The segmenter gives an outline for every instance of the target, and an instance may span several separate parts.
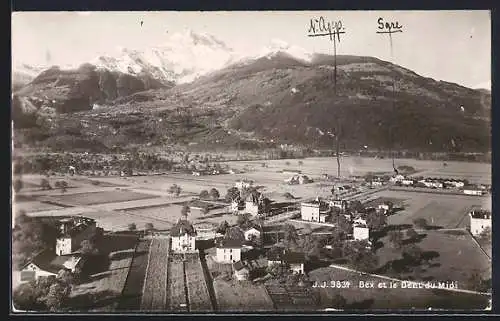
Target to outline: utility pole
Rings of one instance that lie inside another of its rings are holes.
[[[324,17],[321,16],[317,19],[310,19],[310,24],[308,32],[308,37],[321,37],[328,36],[333,43],[334,55],[334,71],[333,75],[334,91],[334,96],[337,97],[337,59],[336,55],[337,47],[337,41],[340,42],[340,34],[345,34],[345,29],[343,26],[341,21],[330,22],[326,21]],[[337,164],[337,173],[339,179],[341,170],[340,166],[340,121],[338,116],[337,118],[337,125],[334,134],[329,133],[330,137],[331,136],[335,135]]]
[[[393,44],[392,33],[403,32],[403,26],[398,24],[400,22],[384,22],[384,18],[378,18],[377,22],[378,26],[376,33],[379,34],[389,34],[389,39],[390,51],[391,63],[394,64],[393,49]],[[393,73],[392,84],[392,102],[391,119],[391,123],[389,129],[390,142],[391,148],[390,152],[392,160],[392,165],[395,172],[397,172],[395,165],[394,153],[393,148],[394,150],[394,144],[393,129],[392,125],[394,122],[393,120],[395,112],[395,79],[396,75]]]

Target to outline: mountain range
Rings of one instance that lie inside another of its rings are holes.
[[[423,77],[410,70],[373,57],[337,56],[310,53],[298,47],[276,40],[260,51],[241,55],[213,36],[190,31],[170,37],[168,42],[145,51],[122,49],[118,56],[102,56],[80,66],[67,69],[53,66],[36,75],[40,70],[26,65],[17,72],[13,72],[14,78],[28,82],[17,86],[14,92],[13,116],[19,130],[35,127],[44,133],[27,141],[44,145],[59,139],[57,146],[64,146],[61,136],[68,141],[91,139],[104,149],[117,145],[140,144],[158,145],[177,143],[256,148],[286,143],[314,146],[332,146],[336,135],[340,135],[343,148],[358,149],[362,146],[381,149],[398,148],[402,149],[486,151],[490,149],[490,119],[491,93],[486,90],[475,90],[455,84]],[[75,131],[69,130],[75,117],[89,124]],[[333,75],[335,59],[337,67],[336,82]],[[51,126],[45,125],[48,116],[51,120]]]

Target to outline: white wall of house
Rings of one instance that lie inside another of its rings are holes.
[[[466,189],[462,192],[464,192],[464,194],[469,195],[474,195],[478,196],[483,195],[483,191],[481,190],[474,190]]]
[[[474,219],[471,215],[470,218],[470,229],[471,233],[475,236],[479,235],[484,229],[489,228],[491,229],[491,219],[475,218]]]
[[[196,251],[195,242],[196,238],[195,236],[191,236],[187,234],[185,234],[178,237],[172,237],[171,239],[172,247],[172,251],[175,252],[181,253],[192,252]]]
[[[69,237],[61,237],[56,240],[56,254],[59,255],[66,255],[72,253],[72,239]]]
[[[254,216],[256,216],[260,213],[259,212],[258,204],[255,204],[251,201],[246,201],[245,204],[245,212],[250,214]]]
[[[290,270],[294,273],[300,274],[304,274],[304,264],[302,263],[294,263],[290,264]]]
[[[307,221],[312,221],[319,222],[320,220],[320,212],[319,205],[306,203],[302,203],[301,206],[301,219]]]
[[[216,261],[220,263],[232,263],[236,262],[241,261],[241,249],[239,248],[228,248],[218,247],[216,250]]]
[[[368,227],[360,226],[354,226],[353,229],[353,236],[354,240],[368,240],[369,238],[369,229]]]

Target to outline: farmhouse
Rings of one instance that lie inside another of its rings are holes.
[[[474,210],[469,213],[470,219],[470,230],[473,235],[476,236],[480,234],[487,228],[491,229],[491,212],[484,210],[483,210],[478,209]]]
[[[67,255],[73,253],[79,248],[82,241],[87,240],[95,236],[97,230],[96,221],[92,219],[84,217],[71,217],[59,221],[60,235],[56,241],[56,255]]]
[[[249,278],[249,274],[250,272],[248,268],[241,262],[243,261],[239,261],[235,263],[233,263],[233,268],[236,279],[240,281],[246,280]]]
[[[67,269],[74,272],[76,268],[81,266],[82,261],[80,255],[58,255],[51,250],[47,249],[41,252],[21,268],[20,272],[20,278],[21,282],[27,282],[38,279],[40,277],[56,276],[60,270]]]
[[[317,199],[317,200],[309,202],[305,202],[301,203],[301,219],[306,221],[319,222],[326,222],[326,218],[330,213],[330,209],[327,203],[321,201],[321,200]]]
[[[171,228],[170,233],[171,237],[172,251],[178,253],[188,253],[196,251],[196,239],[197,233],[192,224],[184,217],[184,218],[178,220],[178,222]]]

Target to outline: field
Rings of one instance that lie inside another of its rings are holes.
[[[96,308],[100,311],[113,311],[118,304],[118,301],[124,287],[132,260],[133,255],[137,239],[132,236],[125,236],[110,234],[103,236],[98,245],[100,252],[105,256],[111,257],[110,262],[108,267],[98,273],[93,274],[88,282],[76,285],[71,293],[71,298],[76,302],[85,302],[91,293],[99,298],[99,302],[91,304],[90,308]],[[84,309],[89,307],[82,306]]]
[[[53,195],[49,197],[56,202],[59,202],[64,204],[79,205],[94,205],[107,203],[111,203],[144,199],[153,198],[157,197],[157,196],[133,192],[127,191],[107,191],[103,192],[83,193],[60,195]]]
[[[167,269],[168,265],[170,240],[167,238],[153,238],[150,247],[143,292],[141,304],[141,311],[161,311],[165,309],[165,306],[167,297]]]
[[[470,208],[477,206],[488,207],[488,203],[491,203],[491,198],[487,197],[465,197],[457,195],[451,195],[397,191],[386,190],[372,194],[371,198],[375,199],[379,197],[397,199],[403,199],[404,210],[399,211],[388,217],[388,223],[392,225],[413,224],[413,220],[419,218],[423,218],[427,220],[429,225],[447,228],[451,228],[464,227],[468,226],[468,219],[466,216]]]
[[[140,307],[142,295],[142,291],[144,283],[148,258],[149,249],[151,240],[143,240],[139,241],[131,263],[127,278],[117,309],[119,311],[140,311]]]
[[[169,305],[169,311],[174,312],[180,312],[187,311],[187,306],[185,288],[183,271],[184,267],[182,261],[174,259],[172,259],[169,265],[170,272],[169,270],[168,290],[170,296],[168,301]]]
[[[186,262],[185,266],[186,280],[189,299],[189,308],[190,312],[209,312],[213,311],[208,290],[206,284],[204,275],[200,260],[198,256],[194,256],[190,261]]]
[[[420,240],[414,244],[422,249],[425,256],[431,258],[429,263],[423,270],[419,272],[418,277],[423,280],[427,280],[444,281],[448,280],[457,281],[459,288],[468,288],[467,281],[473,271],[477,271],[486,279],[491,278],[491,262],[487,256],[482,252],[476,243],[472,240],[472,236],[466,231],[453,230],[443,231],[436,230],[421,232]],[[377,254],[380,259],[380,267],[390,261],[403,262],[398,260],[402,259],[401,250],[387,246],[389,243],[388,236],[380,240],[385,246],[377,250]],[[413,272],[401,273],[407,276],[413,275]]]
[[[266,288],[277,310],[288,311],[294,310],[297,311],[306,311],[317,310],[318,302],[318,297],[311,287],[302,287],[278,284],[266,284]]]
[[[62,209],[63,207],[57,205],[44,202],[36,201],[29,201],[27,202],[17,202],[13,204],[13,212],[24,211],[28,212],[26,213],[31,213],[40,211],[55,210]]]
[[[447,291],[438,289],[423,289],[401,288],[399,282],[397,288],[389,288],[390,281],[374,277],[362,275],[353,272],[326,267],[315,270],[309,273],[311,280],[316,281],[321,284],[325,281],[328,285],[332,281],[341,280],[350,281],[350,287],[341,289],[327,287],[319,289],[320,295],[320,303],[323,308],[339,308],[335,306],[332,306],[334,297],[337,295],[343,296],[347,302],[346,310],[354,310],[358,309],[363,310],[381,310],[385,309],[400,310],[420,309],[427,310],[430,306],[434,310],[442,309],[449,310],[469,310],[474,309],[481,310],[486,307],[488,298],[487,296]],[[368,281],[375,282],[375,288],[370,289],[364,288],[359,288],[359,281]],[[378,288],[378,282],[386,283],[388,288]]]
[[[267,312],[274,311],[272,300],[269,298],[263,285],[255,285],[248,281],[239,281],[235,280],[227,281],[220,279],[214,279],[214,285],[215,293],[217,298],[218,306],[220,311],[229,312]]]

